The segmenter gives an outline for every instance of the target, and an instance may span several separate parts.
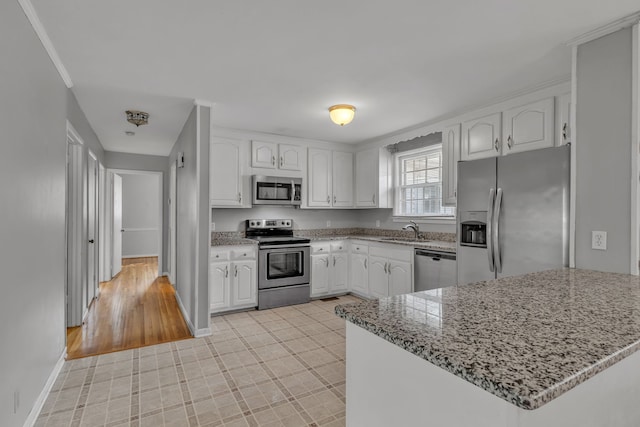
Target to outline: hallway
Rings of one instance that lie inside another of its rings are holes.
[[[174,290],[167,277],[157,277],[158,265],[157,257],[123,259],[122,270],[112,281],[100,283],[100,298],[93,303],[82,326],[67,329],[67,360],[79,358],[190,338],[191,334],[177,304]]]

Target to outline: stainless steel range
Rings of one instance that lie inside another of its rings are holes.
[[[259,245],[258,264],[258,309],[271,308],[308,302],[310,298],[310,238],[293,237],[293,219],[248,219],[246,223],[246,237],[258,241]]]

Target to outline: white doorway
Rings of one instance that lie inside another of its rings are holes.
[[[99,169],[97,157],[91,150],[88,150],[87,175],[87,252],[86,299],[84,303],[88,309],[98,293],[98,267],[99,263],[98,252],[99,241],[98,234],[99,227],[98,208],[99,193],[98,184],[98,173]]]
[[[111,169],[107,169],[108,180],[111,184],[111,209],[106,213],[110,215],[111,251],[111,276],[115,277],[122,268],[122,258],[158,256],[158,276],[162,276],[163,258],[163,173],[159,172]]]
[[[177,270],[176,272],[177,264],[177,246],[176,241],[177,235],[176,231],[177,205],[177,184],[176,163],[175,161],[171,164],[170,175],[170,181],[169,186],[170,190],[169,195],[169,278],[171,283],[174,287],[176,286]]]

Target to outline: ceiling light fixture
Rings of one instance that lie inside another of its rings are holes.
[[[134,110],[126,110],[127,121],[138,126],[148,124],[149,114],[145,112]]]
[[[334,105],[329,108],[329,114],[332,121],[338,125],[343,126],[350,123],[354,118],[356,109],[354,106],[347,104],[337,104],[339,105]]]

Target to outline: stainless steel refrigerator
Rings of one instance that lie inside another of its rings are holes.
[[[568,266],[570,151],[569,145],[509,155],[501,157],[458,162],[457,276],[459,285]]]

